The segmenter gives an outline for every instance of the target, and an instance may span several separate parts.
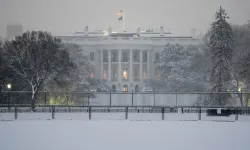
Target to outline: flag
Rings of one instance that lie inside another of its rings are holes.
[[[116,12],[116,16],[120,17],[118,19],[119,21],[123,20],[123,10],[120,10],[117,14]]]
[[[117,19],[120,21],[123,19],[123,16],[122,16]]]
[[[123,11],[121,10],[115,14],[117,15],[115,16],[123,16]]]

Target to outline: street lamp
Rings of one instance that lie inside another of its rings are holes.
[[[239,86],[238,89],[239,94],[240,92],[240,97],[241,107],[243,105],[242,98],[243,98],[242,91],[242,90]]]
[[[10,112],[10,101],[9,92],[8,94],[8,98],[7,96],[8,100],[8,112]],[[11,83],[7,84],[7,89],[10,90],[11,90],[11,84],[9,84]]]
[[[7,88],[10,90],[12,86],[10,85],[12,84],[7,84]]]
[[[241,92],[241,88],[239,86],[238,88],[238,92]]]

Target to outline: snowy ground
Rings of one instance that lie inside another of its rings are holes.
[[[62,120],[17,120],[15,121],[0,121],[0,149],[3,150],[239,150],[249,150],[250,146],[249,142],[250,136],[250,122],[224,122],[202,121],[130,121],[126,120],[108,121],[104,121]]]
[[[165,113],[164,116],[164,120],[169,121],[194,121],[198,120],[198,113]],[[130,121],[137,120],[148,120],[155,121],[162,120],[162,114],[160,113],[128,113],[128,120],[132,120]],[[16,120],[51,120],[52,118],[52,114],[50,113],[35,113],[29,112],[27,113],[18,113],[18,119]],[[125,113],[123,112],[121,113],[92,113],[91,116],[91,120],[125,120]],[[55,120],[89,120],[89,113],[55,113]],[[201,120],[204,121],[235,121],[235,115],[232,115],[228,117],[208,117],[204,112],[201,116]],[[0,121],[6,121],[15,120],[15,114],[13,113],[0,113]],[[250,124],[250,116],[244,115],[239,115],[238,117],[238,121],[243,122],[249,122]]]

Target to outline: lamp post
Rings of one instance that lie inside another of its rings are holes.
[[[238,89],[239,94],[240,92],[240,98],[241,106],[243,106],[242,97],[242,90],[239,86]]]
[[[8,112],[10,112],[10,101],[9,92],[7,96],[8,102]],[[7,83],[7,87],[8,91],[10,91],[12,86],[11,86],[10,82],[8,85]]]

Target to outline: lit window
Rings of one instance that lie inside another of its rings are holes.
[[[128,87],[129,86],[125,85],[123,87],[123,92],[128,92]]]
[[[126,79],[127,81],[128,77],[127,70],[126,68],[123,72],[123,79]]]
[[[103,74],[103,79],[106,80],[107,80],[107,74],[105,70]]]
[[[94,73],[92,71],[90,74],[90,78],[94,78]]]

